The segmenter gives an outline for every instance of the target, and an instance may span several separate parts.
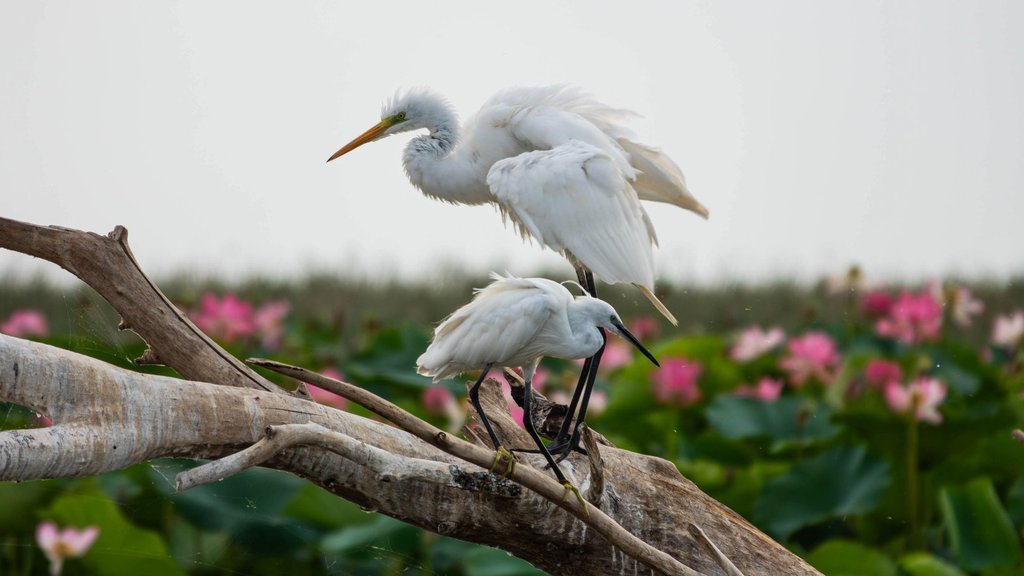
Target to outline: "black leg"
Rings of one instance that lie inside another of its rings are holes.
[[[537,432],[533,421],[531,405],[532,393],[532,370],[525,380],[523,407],[524,413],[524,426],[535,442],[539,450],[544,456],[557,479],[566,489],[563,499],[567,498],[570,492],[574,494],[581,506],[584,514],[589,518],[587,503],[576,486],[567,480],[545,445]]]
[[[551,445],[551,451],[562,455],[563,459],[571,450],[569,440],[571,436],[569,430],[582,394],[591,373],[594,357],[590,357],[585,360],[564,419],[556,436]],[[584,267],[578,265],[575,269],[579,283],[587,293],[594,297],[596,291],[592,273]]]
[[[584,421],[590,398],[593,388],[595,376],[597,371],[595,367],[591,372],[583,392],[578,417],[568,444],[569,448],[565,453],[566,456],[571,450],[579,448],[580,436],[580,428]],[[601,331],[603,342],[601,347],[595,357],[599,361],[605,347],[607,340],[607,333],[602,329]]]
[[[556,436],[552,444],[552,450],[561,453],[568,453],[568,441],[570,437],[570,427],[584,388],[585,388],[592,365],[592,358],[587,358],[583,365],[582,370],[572,396],[566,415]]]
[[[574,449],[579,450],[579,440],[578,433],[579,425],[583,422],[590,396],[604,348],[604,344],[591,358],[587,358],[585,362],[568,408],[567,414],[552,445],[552,451],[559,454],[559,461],[563,460]],[[596,283],[592,272],[581,267],[576,270],[579,281],[586,291],[593,297],[597,297]],[[571,435],[569,430],[578,405],[582,399],[579,414],[576,418],[576,425]],[[603,339],[607,341],[607,336],[604,330],[600,329]]]
[[[485,428],[496,450],[500,448],[500,444],[492,428],[490,423],[485,414],[479,401],[479,387],[492,367],[492,364],[487,364],[482,371],[480,376],[471,388],[469,392],[470,401],[479,416],[481,421]]]
[[[527,431],[535,442],[539,450],[544,456],[560,483],[565,484],[567,481],[563,474],[542,440],[535,428],[533,420],[531,407],[532,387],[531,378],[525,379],[525,385],[523,402],[524,418],[524,425]]]

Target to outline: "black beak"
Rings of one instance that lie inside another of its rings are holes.
[[[634,335],[628,331],[624,325],[614,319],[611,323],[618,329],[622,336],[630,342],[634,346],[656,366],[660,368],[660,365],[656,358],[652,355]]]

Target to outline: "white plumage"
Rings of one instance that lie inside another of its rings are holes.
[[[613,308],[603,301],[587,296],[574,296],[562,285],[546,279],[507,277],[492,273],[493,283],[477,291],[472,301],[455,311],[436,328],[431,345],[416,361],[419,374],[433,377],[435,381],[478,369],[480,375],[469,391],[470,400],[498,453],[496,464],[503,456],[512,457],[500,444],[479,401],[478,390],[489,369],[496,367],[522,367],[525,384],[523,397],[524,425],[560,482],[582,499],[577,490],[568,483],[535,428],[530,407],[532,379],[539,361],[546,356],[574,359],[592,356],[604,345],[604,337],[599,328],[604,328],[627,339],[657,366],[657,361],[625,327]]]
[[[472,301],[455,311],[436,328],[431,344],[417,360],[417,373],[440,380],[478,369],[482,373],[470,390],[470,398],[495,446],[499,447],[498,441],[480,405],[477,393],[487,371],[495,367],[522,367],[526,388],[524,399],[524,423],[546,457],[551,458],[533,427],[528,404],[532,379],[539,361],[547,356],[569,359],[585,358],[594,355],[604,344],[603,328],[628,340],[657,365],[657,361],[625,327],[613,307],[601,300],[584,295],[575,297],[562,285],[547,279],[507,277],[492,273],[493,283],[477,291]]]
[[[613,308],[603,301],[587,296],[575,297],[562,285],[547,279],[507,277],[493,274],[494,283],[477,291],[472,301],[455,311],[436,328],[431,344],[417,361],[418,373],[440,380],[486,367],[522,367],[531,374],[541,358],[547,356],[569,359],[586,358],[597,352],[603,341],[597,327],[604,327],[617,334],[622,334],[621,321]]]
[[[561,85],[535,88],[511,88],[494,95],[460,131],[457,116],[444,98],[429,89],[420,88],[397,94],[383,108],[381,122],[331,156],[331,160],[367,142],[404,131],[426,129],[429,133],[412,139],[404,151],[403,164],[411,182],[428,196],[458,204],[495,203],[522,235],[565,255],[578,269],[582,266],[604,282],[636,284],[671,321],[675,320],[653,294],[654,274],[652,247],[657,241],[654,229],[639,199],[669,203],[708,217],[708,211],[690,194],[679,166],[658,150],[638,142],[625,123],[634,114],[604,105],[579,90]]]

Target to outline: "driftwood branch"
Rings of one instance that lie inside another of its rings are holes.
[[[141,270],[127,242],[127,230],[119,225],[106,236],[54,226],[40,226],[0,217],[0,247],[50,261],[73,274],[99,293],[122,317],[120,328],[136,332],[150,347],[137,362],[144,364],[165,364],[186,378],[224,385],[283,392],[271,383],[250,369],[215,343],[192,323],[157,287]]]
[[[715,544],[710,539],[703,531],[700,527],[690,523],[688,527],[688,532],[698,540],[716,560],[721,568],[725,571],[728,576],[744,576],[743,574]]]
[[[601,456],[600,449],[595,435],[589,427],[584,424],[581,427],[581,433],[584,446],[587,451],[587,459],[589,463],[590,475],[590,485],[587,489],[586,494],[586,499],[593,504],[600,507],[604,493],[605,480],[604,477],[604,461]]]
[[[24,405],[53,418],[54,427],[0,432],[0,481],[91,475],[163,456],[211,459],[229,458],[183,476],[183,485],[257,464],[292,472],[358,504],[440,534],[499,547],[553,574],[602,574],[637,571],[638,563],[572,512],[582,512],[574,498],[561,502],[562,488],[543,472],[539,456],[522,455],[511,482],[438,448],[457,446],[473,462],[489,465],[495,453],[436,430],[427,440],[399,429],[285,394],[201,334],[138,269],[120,227],[109,237],[0,219],[0,246],[48,259],[72,271],[103,295],[155,352],[150,354],[190,379],[184,380],[135,373],[56,348],[0,335],[0,400]],[[644,544],[705,574],[728,574],[720,559],[724,557],[745,574],[817,574],[812,568],[682,477],[670,462],[601,445],[600,466],[575,453],[562,464],[570,477],[600,507],[601,515]],[[515,425],[493,380],[483,386],[482,401],[508,446],[530,446],[526,433]],[[658,573],[681,573],[674,564],[658,568]],[[534,480],[544,497],[523,486]],[[713,541],[720,554],[710,553],[706,543]],[[699,526],[702,537],[684,528]],[[603,469],[603,482],[592,470]],[[469,427],[467,438],[478,438]]]
[[[692,576],[699,574],[668,555],[633,535],[599,509],[586,506],[568,495],[565,489],[550,476],[528,466],[519,465],[512,468],[509,478],[547,499],[551,503],[564,509],[592,528],[617,548],[630,557],[659,572]],[[490,468],[498,457],[495,452],[454,437],[389,402],[353,385],[332,379],[304,369],[265,360],[249,360],[249,362],[315,385],[348,398],[394,423],[404,430],[454,456],[483,468]]]
[[[392,482],[398,479],[432,482],[445,482],[450,473],[448,464],[427,460],[414,460],[387,452],[350,436],[327,428],[319,424],[311,422],[303,424],[288,424],[268,427],[263,439],[242,451],[180,473],[176,479],[176,491],[183,491],[199,485],[215,482],[255,466],[261,465],[286,449],[298,446],[316,446],[321,447],[372,470],[385,482]]]

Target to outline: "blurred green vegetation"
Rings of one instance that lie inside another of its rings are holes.
[[[1024,420],[1022,350],[991,346],[992,318],[1024,307],[1024,279],[967,284],[986,309],[965,328],[946,319],[940,337],[920,342],[900,342],[879,336],[861,307],[861,292],[830,292],[823,284],[702,287],[659,286],[658,292],[681,320],[677,329],[660,320],[648,343],[659,358],[700,364],[699,395],[693,401],[659,403],[652,392],[652,367],[641,358],[601,372],[597,387],[608,403],[587,420],[620,447],[665,457],[704,490],[749,519],[827,574],[923,576],[969,574],[996,576],[1024,573],[1020,542],[1024,521],[1024,447],[1010,440],[1009,431]],[[43,519],[71,526],[100,525],[101,537],[84,557],[67,561],[65,574],[380,574],[519,575],[538,571],[501,551],[432,535],[346,502],[294,476],[258,468],[213,485],[174,494],[173,475],[193,462],[167,459],[91,478],[0,484],[0,574],[46,574],[47,561],[34,542],[33,531]],[[416,375],[413,366],[434,325],[489,280],[454,276],[442,283],[369,282],[314,276],[291,283],[255,279],[235,284],[182,278],[159,282],[165,293],[185,310],[198,311],[203,295],[233,293],[254,305],[282,299],[290,303],[280,343],[270,348],[253,337],[223,343],[238,356],[263,355],[319,370],[338,369],[349,379],[444,427],[452,424],[446,415],[428,413],[420,398],[431,381]],[[116,330],[118,317],[92,290],[31,282],[0,284],[0,321],[21,308],[42,311],[50,326],[42,341],[126,366],[144,349],[136,336]],[[783,327],[790,339],[814,329],[835,341],[840,359],[827,380],[786,386],[779,399],[736,396],[736,389],[764,378],[787,379],[785,344],[745,362],[729,355],[738,332],[754,324]],[[865,365],[880,358],[899,365],[908,378],[937,378],[947,388],[938,425],[897,412],[883,392],[864,383]],[[630,288],[603,286],[603,294],[626,319],[655,316],[645,299]],[[546,360],[546,394],[567,393],[578,370],[570,361]],[[40,426],[37,416],[19,406],[0,404],[0,429]],[[461,381],[444,383],[457,396],[464,390]]]
[[[362,337],[380,327],[404,325],[430,328],[467,300],[473,289],[490,283],[488,277],[454,274],[441,280],[426,282],[350,280],[333,276],[315,275],[293,281],[253,278],[231,283],[215,279],[180,276],[157,281],[163,292],[183,308],[196,307],[201,294],[232,292],[249,301],[260,302],[282,298],[291,303],[293,315],[341,334],[349,350],[358,349]],[[810,285],[779,281],[759,285],[731,284],[709,287],[658,284],[656,292],[681,323],[676,330],[658,316],[660,327],[680,334],[725,333],[753,324],[777,325],[789,331],[813,324],[841,325],[857,314],[857,300],[829,294],[822,283]],[[86,286],[63,288],[39,279],[0,283],[0,319],[16,309],[31,308],[42,311],[50,322],[51,334],[116,341],[117,316],[104,300]],[[1024,302],[1024,276],[1016,276],[1006,281],[965,281],[950,279],[954,284],[967,286],[987,306],[980,320],[962,334],[965,341],[979,345],[988,340],[993,312],[1013,310]],[[645,298],[634,288],[601,284],[599,288],[601,298],[614,305],[623,317],[654,315]],[[540,272],[537,277],[559,278],[559,274]]]

